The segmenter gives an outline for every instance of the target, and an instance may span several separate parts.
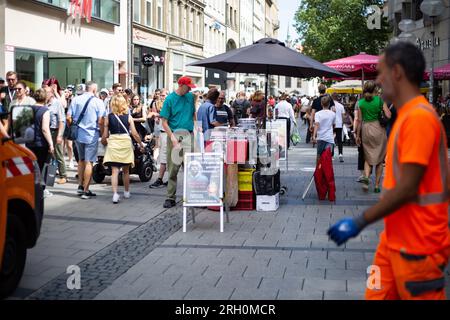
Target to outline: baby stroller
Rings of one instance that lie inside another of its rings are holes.
[[[134,152],[134,159],[135,157],[134,167],[130,169],[130,174],[135,174],[139,176],[141,182],[147,182],[151,180],[153,173],[157,171],[154,158],[153,157],[153,153],[155,146],[155,140],[151,134],[149,141],[145,143],[145,149],[143,153],[140,152],[138,144],[133,140]],[[93,168],[93,180],[97,183],[102,183],[106,176],[112,176],[112,171],[111,167],[103,165],[104,152],[103,154],[98,156],[97,164]],[[122,172],[120,172],[119,177],[119,184],[123,186]]]

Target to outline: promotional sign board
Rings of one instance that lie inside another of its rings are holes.
[[[286,119],[279,119],[277,120],[271,121],[266,123],[267,130],[273,130],[277,131],[278,135],[278,143],[280,147],[280,156],[279,160],[287,160],[287,143],[288,139],[287,130],[287,124]]]
[[[223,154],[219,153],[188,153],[185,155],[184,170],[184,206],[221,206],[223,197]]]

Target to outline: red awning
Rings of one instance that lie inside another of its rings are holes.
[[[434,79],[437,80],[450,80],[450,63],[445,65],[444,65],[435,69],[434,70]],[[424,79],[427,80],[428,80],[430,75],[430,71],[427,71],[425,74]]]
[[[364,53],[360,53],[360,54],[327,62],[323,63],[329,67],[345,74],[354,79],[361,79],[364,72],[364,79],[375,78],[377,73],[377,65],[379,60],[379,56],[371,55]]]

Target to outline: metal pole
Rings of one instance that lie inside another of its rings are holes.
[[[435,17],[432,17],[431,36],[432,45],[431,50],[431,64],[430,83],[430,89],[429,100],[430,104],[433,104],[434,98],[434,66],[435,46],[435,39],[434,41],[435,36],[435,32],[434,28],[435,22]]]
[[[127,66],[127,84],[126,84],[128,88],[132,88],[133,86],[133,77],[132,73],[133,63],[133,35],[132,37],[133,31],[133,1],[129,0],[127,2],[127,17],[128,23],[127,38],[128,42],[127,49],[127,57],[128,61]]]
[[[265,106],[263,124],[263,129],[266,129],[266,123],[267,113],[268,95],[268,85],[269,79],[268,68],[267,66],[267,70],[265,78]]]
[[[364,83],[365,79],[363,78],[365,78],[364,69],[362,69],[362,91],[364,88]]]

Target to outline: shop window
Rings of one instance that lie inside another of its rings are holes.
[[[48,77],[48,58],[47,53],[42,52],[38,52],[26,50],[16,49],[15,54],[15,70],[18,74],[18,78],[26,83],[28,87],[34,91],[41,86],[43,80]]]
[[[120,0],[92,0],[92,17],[108,22],[115,24],[120,24]],[[70,4],[69,0],[34,0],[39,2],[49,4],[54,6],[60,8],[67,10]]]
[[[60,85],[64,87],[68,85],[75,85],[86,82],[91,80],[92,72],[92,60],[89,58],[55,58],[49,57],[49,75],[58,79]]]
[[[173,64],[173,68],[176,70],[182,71],[183,69],[183,56],[179,54],[174,54],[173,57],[174,59]]]
[[[92,59],[92,77],[93,81],[97,83],[99,90],[102,88],[111,88],[113,84],[114,80],[114,66],[113,61],[94,59]]]
[[[203,72],[201,67],[191,66],[186,66],[186,71],[189,72],[195,73],[199,73],[201,74]],[[186,57],[186,65],[195,62],[199,60],[191,57]]]

